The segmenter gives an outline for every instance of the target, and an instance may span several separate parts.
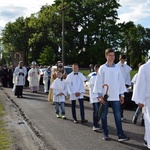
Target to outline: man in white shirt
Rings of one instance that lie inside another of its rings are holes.
[[[101,122],[102,120],[102,126],[104,137],[103,135],[103,140],[109,140],[107,123],[108,105],[110,104],[113,110],[115,122],[117,130],[118,140],[120,142],[129,140],[129,138],[125,135],[123,130],[122,127],[121,117],[120,108],[120,104],[123,104],[124,102],[124,93],[126,90],[123,78],[121,74],[121,72],[118,66],[114,64],[115,57],[115,53],[113,49],[109,48],[105,50],[105,55],[107,62],[104,64],[100,66],[96,79],[96,82],[93,91],[95,93],[99,93],[99,99],[100,103],[104,104],[104,110],[102,113]],[[104,96],[106,92],[106,88],[102,88],[103,84],[107,84],[109,88],[108,93],[109,98],[108,96],[107,102],[104,101],[103,96]]]
[[[76,100],[80,101],[79,102],[80,107],[81,123],[85,123],[88,121],[85,118],[84,107],[84,103],[83,94],[85,91],[84,86],[84,82],[86,79],[84,75],[82,73],[78,72],[79,68],[78,64],[76,63],[72,65],[72,68],[73,72],[68,75],[66,79],[66,81],[68,85],[68,94],[70,95],[70,99],[72,103],[72,116],[74,120],[74,123],[78,123],[76,113]]]
[[[123,94],[125,94],[125,98],[124,98],[126,101],[126,97],[128,90],[127,88],[130,86],[131,86],[130,71],[131,73],[132,68],[124,62],[126,62],[126,55],[122,54],[121,54],[119,59],[120,61],[116,64],[120,69],[125,83],[126,89],[127,89],[125,93]],[[121,107],[121,117],[122,121],[126,120],[123,115],[124,109],[124,104],[122,104]]]

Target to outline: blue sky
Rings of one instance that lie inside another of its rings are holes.
[[[6,23],[15,21],[17,18],[21,16],[28,17],[33,13],[35,13],[39,11],[42,5],[48,4],[52,4],[54,0],[0,0],[0,32],[5,27]],[[120,19],[118,22],[124,22],[132,21],[136,24],[140,24],[144,27],[149,27],[150,29],[150,0],[119,0],[119,3],[123,6],[118,10],[118,14]]]

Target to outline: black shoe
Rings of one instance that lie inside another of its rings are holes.
[[[137,122],[137,117],[133,117],[132,122],[134,124],[138,123]]]
[[[74,122],[76,125],[78,122],[78,121],[74,119],[73,123]]]
[[[82,119],[81,122],[83,124],[88,122],[88,120],[84,119]]]
[[[121,142],[130,140],[130,138],[123,134],[124,135],[120,135],[118,138],[118,142]]]
[[[106,141],[109,141],[110,140],[109,136],[104,134],[104,135],[102,139]]]
[[[147,142],[148,141],[144,140],[144,146],[147,147]]]
[[[140,124],[141,126],[145,126],[144,123],[144,119],[142,117],[140,120]]]

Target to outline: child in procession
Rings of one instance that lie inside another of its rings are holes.
[[[58,118],[66,119],[65,112],[65,97],[67,93],[67,89],[65,80],[63,79],[63,75],[61,71],[57,71],[57,77],[54,81],[50,87],[52,90],[53,88],[53,100],[55,104],[56,116]],[[60,117],[59,110],[59,106],[61,109],[61,115]]]

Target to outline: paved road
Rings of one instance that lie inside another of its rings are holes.
[[[46,143],[49,148],[47,149],[66,150],[144,150],[148,149],[143,146],[143,139],[144,127],[140,127],[139,121],[137,125],[133,125],[131,122],[132,117],[134,112],[132,111],[125,110],[124,114],[127,120],[126,123],[123,123],[123,127],[125,132],[131,139],[130,141],[120,143],[117,141],[116,130],[114,122],[113,114],[111,108],[109,108],[108,121],[109,128],[111,141],[106,141],[102,140],[102,133],[92,131],[92,105],[85,99],[85,110],[86,118],[89,122],[84,125],[79,122],[78,124],[74,124],[72,119],[71,112],[71,107],[69,99],[66,102],[66,114],[67,120],[59,119],[56,118],[54,105],[47,101],[47,95],[43,91],[41,86],[41,90],[37,93],[31,93],[28,88],[24,89],[24,93],[23,98],[16,98],[13,93],[11,89],[7,88],[4,89],[10,99],[13,99],[15,102],[38,130],[42,136]],[[77,102],[77,112],[78,120],[80,120],[79,108]]]

